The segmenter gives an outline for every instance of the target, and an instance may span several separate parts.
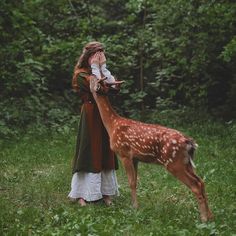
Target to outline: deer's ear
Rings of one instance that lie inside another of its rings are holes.
[[[114,85],[119,85],[124,83],[126,81],[118,81],[117,79],[117,81],[106,83],[111,86]]]
[[[104,77],[100,79],[99,78],[98,83],[100,83],[107,79],[107,77]]]

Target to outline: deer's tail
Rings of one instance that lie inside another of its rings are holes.
[[[193,161],[194,155],[195,150],[197,149],[198,145],[193,139],[187,139],[186,142],[186,147],[188,155],[189,161],[193,168],[197,168],[196,167]]]

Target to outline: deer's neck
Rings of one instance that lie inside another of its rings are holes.
[[[107,96],[102,96],[95,93],[93,95],[98,107],[102,121],[109,135],[110,135],[113,127],[113,125],[116,120],[119,116],[114,110],[111,105],[109,100]]]

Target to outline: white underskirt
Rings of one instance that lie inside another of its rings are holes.
[[[118,187],[116,176],[116,174],[114,170],[111,170],[107,171],[103,171],[99,173],[77,172],[73,174],[71,184],[71,190],[68,196],[68,197],[73,198],[82,198],[87,201],[95,201],[101,199],[103,195],[116,196],[120,195],[119,194]]]

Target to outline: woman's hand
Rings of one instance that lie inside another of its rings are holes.
[[[99,65],[100,61],[100,54],[101,53],[97,52],[95,54],[90,57],[88,61],[91,66],[91,64],[95,64]]]
[[[100,52],[99,55],[100,60],[99,61],[100,66],[106,63],[106,58],[104,52]]]

